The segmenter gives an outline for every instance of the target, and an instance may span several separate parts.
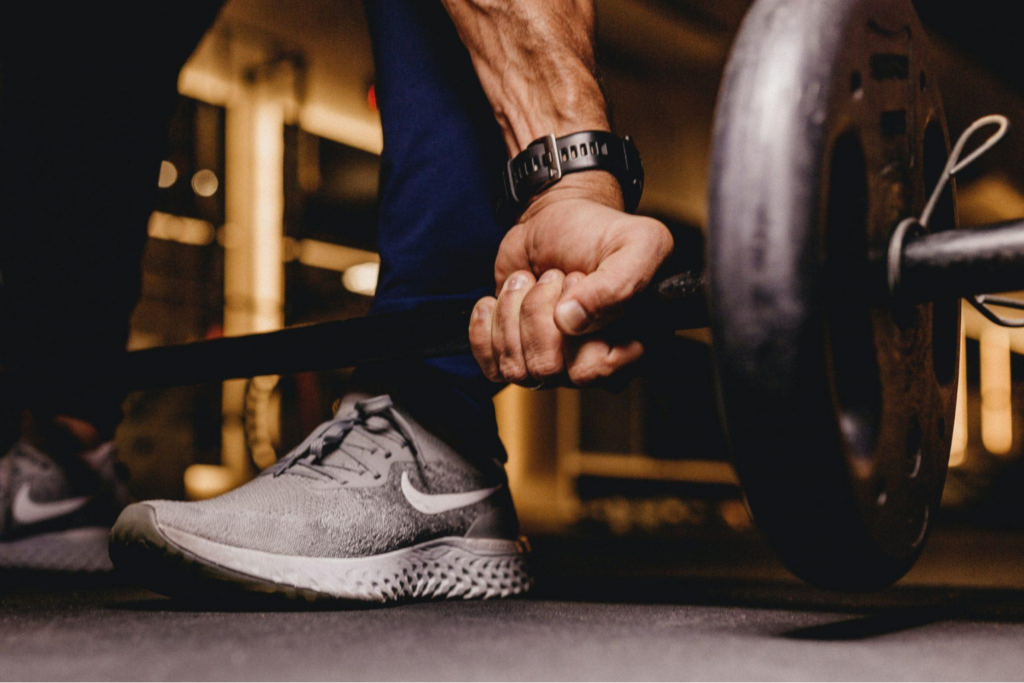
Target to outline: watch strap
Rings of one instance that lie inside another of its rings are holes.
[[[526,207],[531,198],[570,173],[592,170],[606,170],[616,177],[622,189],[625,208],[630,214],[636,210],[643,192],[644,174],[639,152],[629,136],[621,137],[607,131],[581,131],[557,139],[553,134],[534,141],[517,156],[509,160],[503,170],[495,204],[495,214],[500,224],[510,227]]]

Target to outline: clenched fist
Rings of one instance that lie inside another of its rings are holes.
[[[621,314],[627,302],[644,289],[672,251],[673,241],[669,230],[657,220],[623,213],[621,192],[613,176],[603,172],[588,172],[567,177],[538,197],[501,243],[495,266],[497,297],[485,297],[475,305],[470,325],[470,338],[474,356],[488,379],[533,387],[545,382],[568,382],[579,387],[612,375],[642,357],[644,349],[638,340],[605,339],[600,330]]]

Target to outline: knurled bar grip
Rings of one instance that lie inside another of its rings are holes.
[[[189,385],[262,375],[283,374],[349,367],[375,362],[402,359],[420,359],[469,353],[468,326],[473,304],[460,303],[453,305],[435,305],[428,308],[292,327],[273,332],[216,339],[135,351],[127,354],[123,377],[129,388],[135,390],[163,386]],[[682,273],[665,279],[631,306],[629,313],[616,325],[640,334],[706,326],[708,322],[702,277],[698,274]]]

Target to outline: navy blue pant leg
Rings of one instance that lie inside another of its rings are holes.
[[[443,300],[475,301],[494,292],[493,265],[503,234],[492,215],[493,180],[507,157],[501,134],[472,66],[470,58],[442,4],[437,0],[366,0],[365,5],[371,31],[376,68],[376,92],[384,133],[380,195],[379,245],[381,272],[373,312],[399,311]],[[427,360],[427,365],[477,395],[489,396],[497,387],[483,378],[472,356]]]

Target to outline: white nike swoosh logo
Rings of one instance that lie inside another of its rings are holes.
[[[412,507],[423,514],[434,515],[464,507],[483,501],[500,488],[500,486],[484,489],[459,493],[437,494],[426,494],[419,491],[411,484],[407,472],[403,472],[401,482],[401,490]]]
[[[30,493],[30,486],[26,483],[18,490],[12,505],[12,515],[15,522],[25,525],[41,522],[75,512],[89,502],[92,496],[84,496],[42,503],[32,500]]]

